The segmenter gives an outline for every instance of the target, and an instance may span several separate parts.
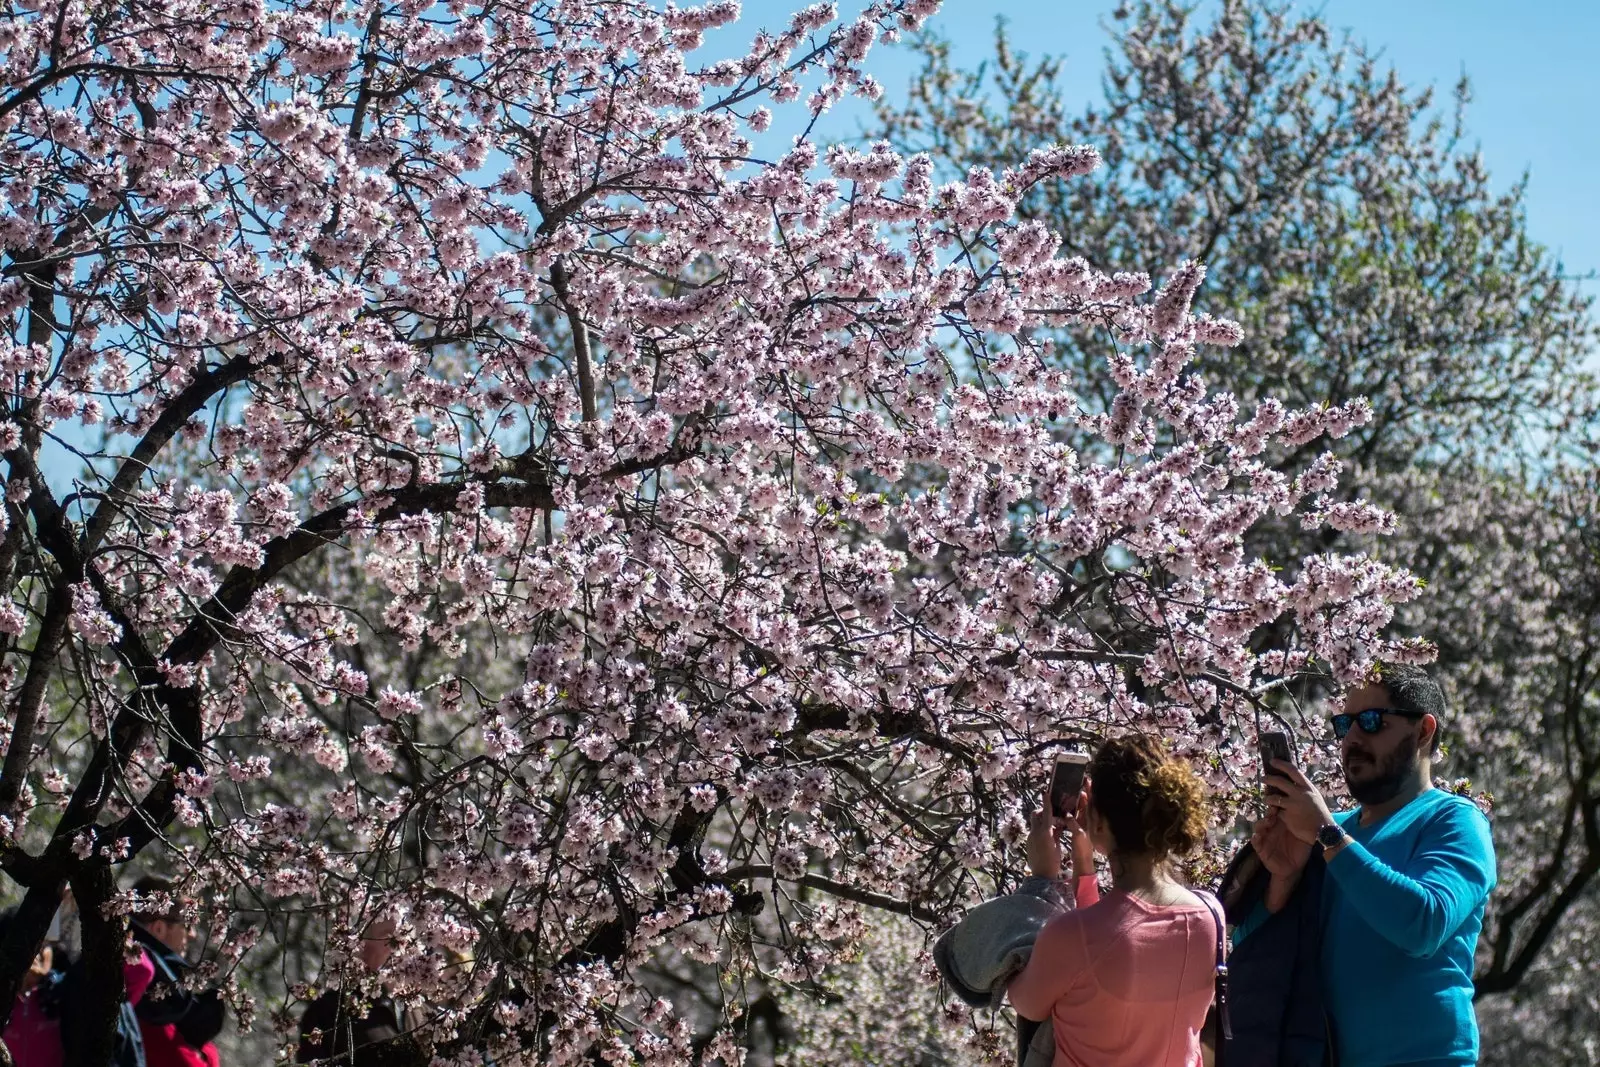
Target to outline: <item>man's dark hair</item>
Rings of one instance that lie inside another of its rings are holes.
[[[1390,706],[1398,711],[1410,713],[1416,716],[1431,715],[1435,718],[1436,728],[1432,739],[1431,754],[1436,756],[1439,752],[1445,714],[1445,702],[1440,684],[1422,667],[1406,664],[1385,664],[1380,667],[1379,681],[1388,695]]]
[[[169,879],[158,875],[148,874],[135,881],[130,888],[146,899],[160,894],[166,899],[166,907],[151,899],[142,900],[133,913],[133,917],[142,922],[161,921],[176,922],[181,920],[181,910],[173,882]]]

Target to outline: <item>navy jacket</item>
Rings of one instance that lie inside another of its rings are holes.
[[[1232,1033],[1219,1060],[1229,1067],[1322,1067],[1333,1062],[1321,980],[1322,894],[1325,869],[1320,849],[1315,848],[1293,897],[1281,911],[1267,916],[1243,940],[1234,945],[1228,961],[1229,1003]],[[1264,907],[1263,899],[1270,875],[1247,843],[1232,860],[1219,885],[1218,897],[1224,902],[1229,924],[1235,927]]]
[[[184,976],[191,967],[188,961],[170,949],[135,920],[131,925],[134,938],[150,958],[155,972],[151,985],[135,1009],[138,1018],[153,1025],[175,1024],[178,1033],[196,1050],[219,1036],[225,1020],[225,1007],[219,990],[213,989],[198,993],[186,991],[183,987]]]

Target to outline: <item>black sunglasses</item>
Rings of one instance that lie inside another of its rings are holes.
[[[1421,713],[1390,708],[1369,708],[1357,713],[1340,713],[1330,717],[1335,738],[1342,740],[1350,731],[1353,725],[1359,723],[1361,730],[1368,735],[1380,733],[1385,715],[1397,715],[1413,721],[1421,719]]]

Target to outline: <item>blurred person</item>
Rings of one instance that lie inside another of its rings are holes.
[[[325,991],[307,1006],[302,1015],[299,1029],[300,1039],[295,1062],[304,1064],[336,1058],[340,1067],[378,1067],[390,1063],[411,1063],[417,1054],[414,1043],[405,1039],[407,1027],[404,1008],[386,995],[371,999],[364,1011],[358,1010],[356,998],[350,997],[342,987]],[[378,919],[369,924],[363,932],[357,956],[363,970],[376,975],[392,956],[398,925],[391,919]]]
[[[63,1058],[59,1023],[52,992],[61,975],[55,970],[56,956],[54,947],[48,939],[41,947],[25,975],[9,1020],[4,1030],[3,1039],[16,1067],[60,1067]],[[14,913],[9,910],[0,916],[0,937],[13,919]]]
[[[60,943],[44,942],[30,967],[2,1037],[17,1067],[60,1067],[83,1030],[80,1015],[82,1000],[78,990],[87,980],[86,965],[81,956],[73,960]],[[123,961],[124,1001],[119,1005],[113,1049],[112,1067],[145,1067],[143,1045],[133,1006],[140,1002],[155,972],[148,958],[142,954],[136,959]],[[69,914],[73,906],[70,893],[63,893],[61,909]],[[13,920],[11,912],[0,916],[0,927]],[[60,922],[52,922],[52,930],[60,932]]]
[[[131,925],[135,942],[142,948],[153,966],[153,980],[135,1009],[144,1043],[147,1067],[219,1067],[219,1056],[214,1043],[225,1021],[225,1007],[219,990],[194,992],[185,988],[186,974],[194,968],[186,957],[192,929],[184,916],[172,881],[152,875],[139,879],[131,888],[141,896]]]

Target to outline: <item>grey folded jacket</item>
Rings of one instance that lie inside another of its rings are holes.
[[[975,905],[956,925],[937,938],[933,950],[934,961],[945,982],[967,1005],[996,1009],[1003,1003],[1007,986],[1026,965],[1039,932],[1048,921],[1067,909],[1058,884],[1049,878],[1031,877],[1024,880],[1016,892]],[[1053,1034],[1048,1020],[1036,1026],[1018,1017],[1018,1064],[1022,1067],[1049,1067],[1054,1055]]]

